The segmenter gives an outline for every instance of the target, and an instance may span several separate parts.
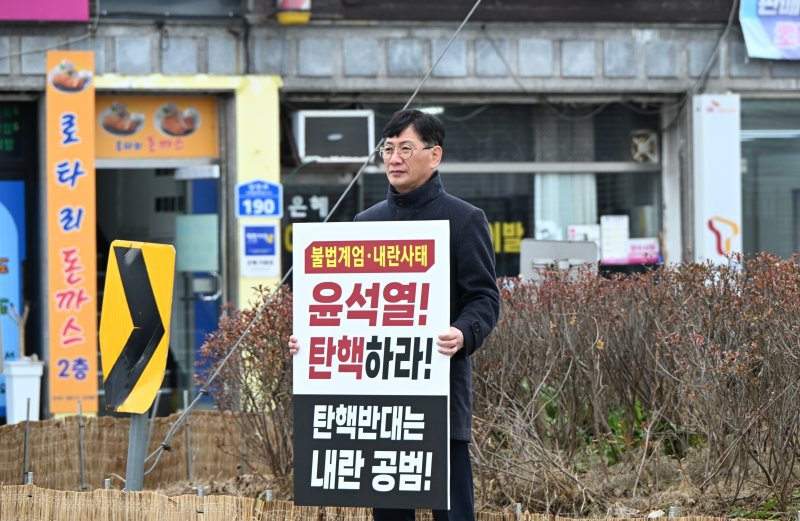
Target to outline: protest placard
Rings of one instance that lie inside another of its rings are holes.
[[[449,358],[437,352],[436,337],[449,329],[449,224],[445,221],[406,221],[402,222],[296,223],[294,229],[294,331],[302,348],[293,362],[294,408],[295,504],[310,505],[448,509],[449,497]]]

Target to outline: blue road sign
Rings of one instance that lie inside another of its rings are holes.
[[[260,180],[237,184],[236,199],[237,197],[236,212],[237,218],[246,217],[260,217],[281,218],[283,215],[283,189],[281,184]]]

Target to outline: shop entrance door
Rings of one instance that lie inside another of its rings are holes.
[[[182,407],[183,391],[188,390],[194,396],[194,375],[198,368],[198,351],[207,333],[216,329],[220,313],[220,305],[227,292],[227,282],[224,278],[220,243],[219,176],[214,174],[216,167],[188,168],[194,173],[188,176],[180,174],[185,169],[99,169],[97,174],[98,250],[98,311],[101,307],[110,242],[117,239],[170,244],[176,247],[176,265],[167,371],[160,393],[159,414],[166,414]],[[101,411],[105,410],[101,384]],[[206,176],[199,174],[204,170],[213,174]]]

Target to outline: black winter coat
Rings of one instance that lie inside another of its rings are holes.
[[[471,437],[472,401],[472,364],[471,355],[477,350],[494,327],[499,317],[499,292],[496,280],[494,252],[487,220],[483,211],[445,192],[437,170],[426,184],[406,194],[399,194],[390,187],[387,199],[358,214],[354,221],[448,220],[450,224],[450,323],[464,334],[464,347],[452,357],[450,371],[450,439],[469,441]]]

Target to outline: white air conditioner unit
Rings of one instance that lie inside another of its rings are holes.
[[[304,162],[314,161],[320,163],[364,163],[375,147],[374,114],[373,110],[303,110],[293,113],[294,137],[300,159]]]

